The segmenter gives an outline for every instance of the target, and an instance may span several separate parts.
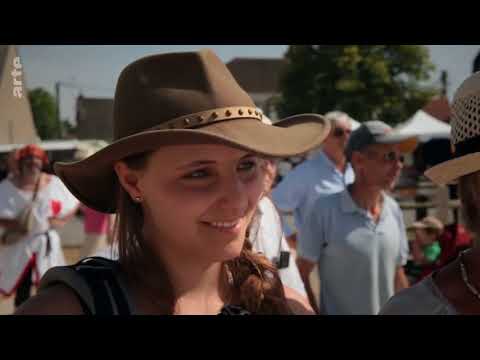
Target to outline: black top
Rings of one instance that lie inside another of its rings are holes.
[[[131,315],[135,313],[133,304],[128,295],[128,291],[119,262],[99,257],[91,257],[84,259],[73,265],[52,268],[45,274],[40,283],[39,291],[56,284],[60,283],[70,288],[76,295],[86,315]],[[218,315],[249,315],[250,313],[239,306],[233,305],[225,305]]]

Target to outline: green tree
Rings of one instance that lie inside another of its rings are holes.
[[[289,47],[286,56],[288,63],[280,83],[282,95],[277,104],[277,110],[282,117],[304,112],[325,113],[332,110],[343,110],[360,122],[378,119],[392,125],[404,121],[429,101],[439,91],[435,89],[421,84],[429,80],[434,67],[430,60],[427,47],[418,45],[294,45]]]
[[[36,128],[41,139],[44,140],[60,138],[62,130],[61,125],[57,118],[55,97],[46,90],[42,88],[36,88],[28,92],[29,99]]]

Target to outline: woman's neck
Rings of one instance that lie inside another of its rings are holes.
[[[222,263],[215,263],[206,266],[198,264],[188,264],[191,266],[176,266],[174,270],[171,266],[169,273],[175,296],[177,300],[175,309],[178,314],[217,314],[225,303],[229,301],[227,285],[222,282]]]
[[[219,312],[223,305],[231,301],[231,290],[225,278],[224,265],[220,262],[203,261],[199,256],[189,256],[185,254],[176,254],[164,249],[161,251],[156,251],[168,276],[169,282],[172,288],[172,293],[175,299],[175,314],[215,314]]]

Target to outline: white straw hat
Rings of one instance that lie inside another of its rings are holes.
[[[421,220],[413,223],[411,228],[422,229],[433,229],[439,231],[440,233],[444,231],[444,226],[442,222],[438,219],[435,217],[431,216],[427,216]]]
[[[437,184],[447,184],[452,182],[463,176],[480,170],[480,71],[466,79],[456,91],[451,108],[451,146],[453,159],[442,163],[435,166],[426,171],[425,175]]]

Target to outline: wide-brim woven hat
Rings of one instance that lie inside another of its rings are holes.
[[[443,223],[440,220],[435,217],[431,216],[427,216],[419,221],[417,221],[412,224],[412,228],[417,229],[433,229],[439,231],[440,233],[444,231],[444,227]]]
[[[54,168],[56,173],[75,196],[86,205],[99,211],[113,213],[116,209],[116,176],[113,169],[114,163],[129,156],[155,150],[162,146],[177,144],[222,144],[271,157],[286,157],[304,153],[320,145],[330,132],[330,123],[318,114],[298,115],[270,125],[262,122],[262,115],[250,97],[238,84],[223,62],[210,49],[196,52],[174,53],[149,56],[136,61],[126,67],[120,75],[115,92],[113,121],[114,125],[114,142],[86,159],[71,163],[55,163]]]
[[[480,170],[480,72],[477,72],[465,80],[460,86],[455,93],[451,107],[451,146],[453,159],[439,164],[427,170],[424,174],[434,182],[441,185],[448,184],[454,182],[459,178],[463,176]]]

